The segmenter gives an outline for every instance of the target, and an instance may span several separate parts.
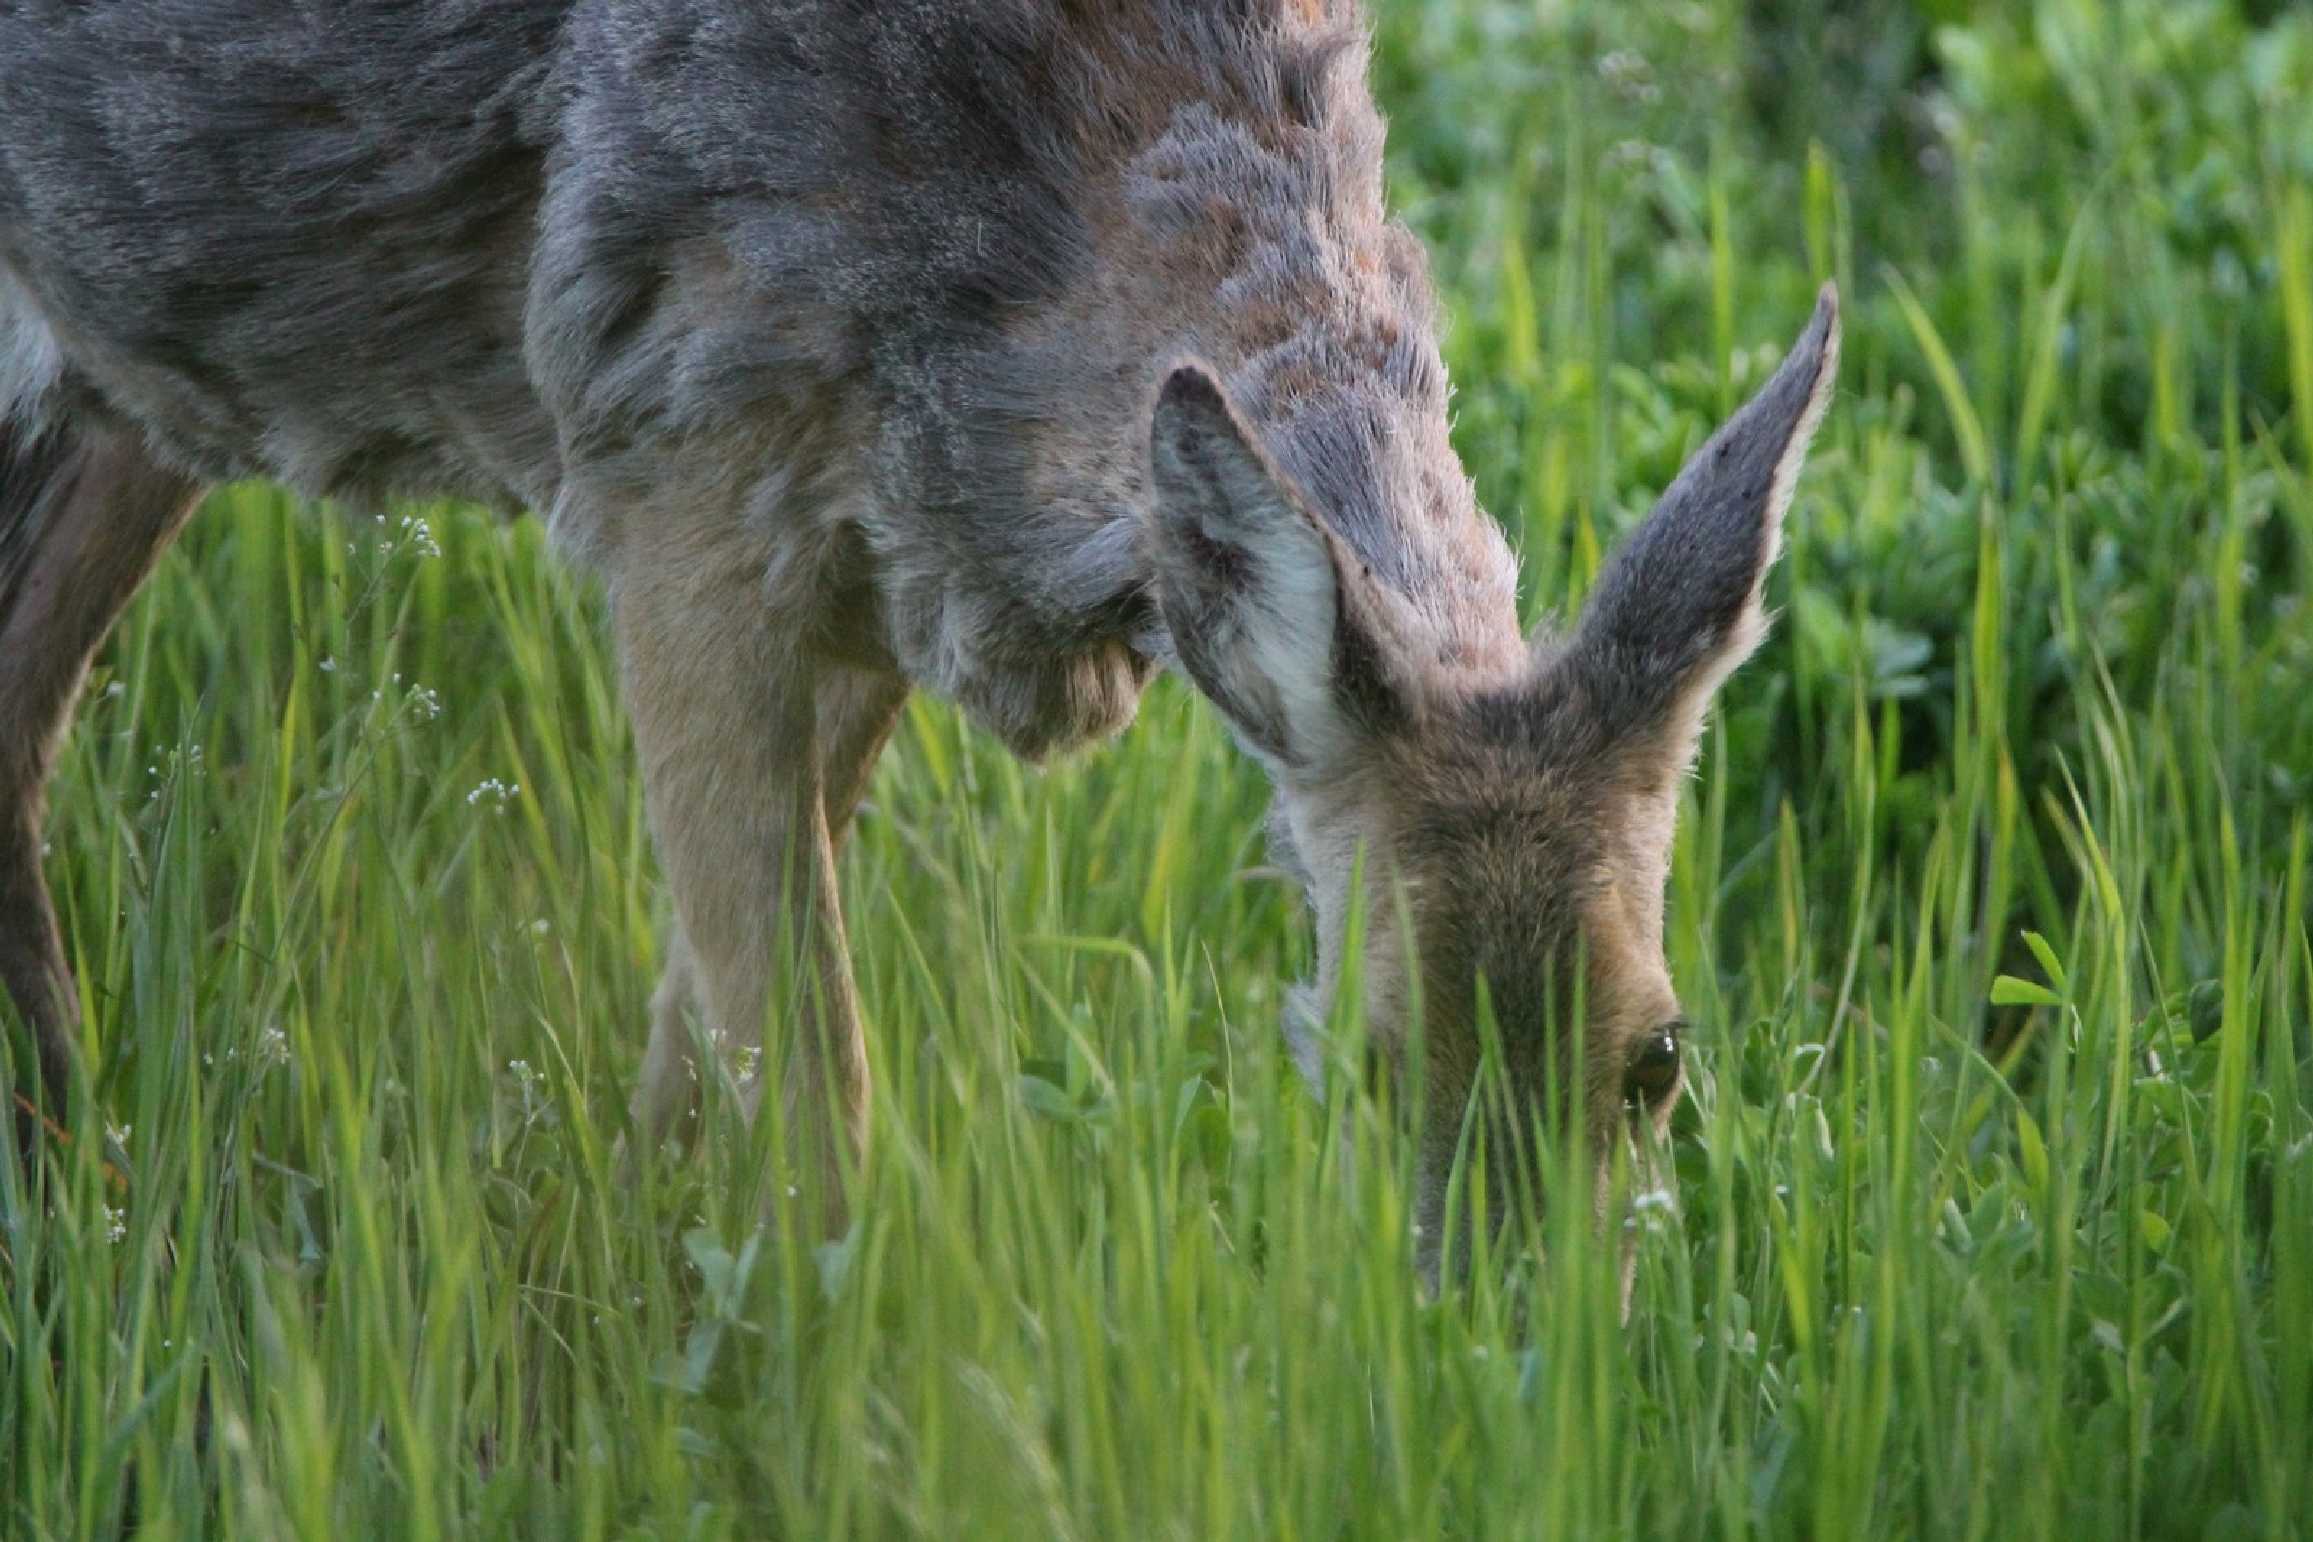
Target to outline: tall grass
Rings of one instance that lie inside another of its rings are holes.
[[[1297,898],[1260,870],[1261,787],[1204,708],[1167,681],[1117,747],[1043,775],[1023,771],[934,702],[913,704],[842,864],[874,1063],[873,1158],[842,1241],[797,1229],[771,1146],[711,1084],[700,1154],[618,1185],[610,1164],[664,928],[595,594],[546,559],[538,531],[447,508],[332,520],[251,486],[222,492],[123,623],[57,778],[50,869],[83,981],[98,1078],[78,1128],[114,1127],[135,1179],[114,1189],[92,1140],[55,1150],[52,1204],[0,1164],[0,1532],[29,1537],[164,1536],[2304,1536],[2313,1506],[2313,604],[2313,238],[2304,114],[2271,116],[2313,60],[2313,25],[2207,7],[1953,11],[1912,85],[1950,161],[1775,138],[1742,99],[1743,23],[1718,7],[1670,23],[1582,5],[1515,12],[1439,1],[1385,13],[1380,77],[1398,115],[1399,196],[1438,253],[1470,469],[1526,551],[1533,610],[1564,610],[1715,415],[1756,383],[1826,273],[1849,299],[1844,384],[1792,513],[1776,641],[1733,683],[1683,807],[1667,919],[1672,969],[1699,1034],[1675,1134],[1676,1208],[1642,1207],[1636,1309],[1620,1323],[1613,1255],[1560,1205],[1551,1248],[1427,1301],[1409,1265],[1407,1147],[1361,1091],[1314,1102],[1279,1053],[1282,988],[1309,965]],[[1642,52],[1671,101],[1591,68],[1609,47]]]

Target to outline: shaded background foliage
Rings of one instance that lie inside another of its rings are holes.
[[[1537,605],[1560,611],[1713,420],[1758,375],[1818,276],[1838,276],[1848,304],[1842,411],[1858,432],[1829,453],[1865,457],[1862,499],[1823,498],[1793,533],[1785,616],[1732,708],[1738,796],[1775,802],[1841,754],[1848,694],[1808,683],[1852,680],[1874,707],[1894,703],[1898,770],[1933,781],[1954,759],[1953,691],[1989,526],[2003,532],[2004,736],[2025,787],[2049,786],[2079,742],[2072,685],[2084,671],[2107,670],[2121,700],[2225,695],[2212,730],[2242,820],[2286,820],[2313,775],[2313,650],[2305,604],[2313,523],[2285,469],[2313,440],[2299,380],[2307,352],[2307,188],[2313,185],[2313,12],[2280,4],[1755,0],[1737,6],[1429,5],[1385,9],[1381,68],[1403,201],[1440,256],[1453,299],[1460,437],[1489,505],[1523,528]],[[2175,645],[2192,626],[2214,626],[2246,653],[2240,678],[2212,680]]]

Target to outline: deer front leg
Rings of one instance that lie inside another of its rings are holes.
[[[773,616],[744,563],[709,572],[648,563],[619,573],[613,586],[616,637],[645,780],[646,806],[679,925],[633,1110],[641,1139],[654,1141],[690,1106],[695,1070],[682,1008],[686,995],[694,999],[711,1043],[725,1053],[762,1049],[762,1069],[746,1093],[752,1115],[766,1085],[777,1086],[789,1161],[818,1188],[831,1226],[841,1226],[843,1172],[863,1155],[869,1079],[839,908],[819,753],[815,674],[792,619]]]
[[[651,999],[651,1032],[630,1106],[630,1117],[639,1142],[633,1147],[622,1146],[622,1171],[631,1181],[646,1153],[681,1129],[687,1135],[697,1113],[699,1102],[698,1068],[690,1017],[698,999],[691,956],[678,919],[670,929],[661,979]]]
[[[831,844],[839,853],[878,757],[897,720],[907,694],[906,682],[894,673],[831,665],[818,672],[814,690],[822,805]],[[698,1004],[694,965],[679,923],[671,929],[663,975],[651,1002],[652,1030],[630,1115],[647,1146],[688,1127],[698,1108],[699,1090],[692,1014]],[[630,1175],[635,1152],[625,1153]]]

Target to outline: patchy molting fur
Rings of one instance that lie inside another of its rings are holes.
[[[20,595],[82,571],[141,572],[175,525],[123,515],[101,561],[42,544],[57,459],[101,440],[121,477],[159,490],[257,474],[344,499],[445,493],[544,513],[562,550],[601,571],[611,595],[657,838],[679,919],[636,1114],[647,1131],[676,1116],[691,1002],[715,1037],[751,1044],[767,1012],[791,1025],[787,1097],[834,1096],[829,1150],[858,1145],[865,1076],[830,855],[906,688],[925,686],[1032,760],[1120,730],[1154,668],[1178,662],[1276,778],[1279,859],[1303,875],[1318,915],[1321,1017],[1355,868],[1420,896],[1425,963],[1510,981],[1586,926],[1650,981],[1623,1016],[1660,1009],[1659,887],[1670,795],[1710,689],[1756,637],[1757,588],[1804,435],[1787,396],[1819,414],[1827,362],[1713,450],[1606,576],[1584,624],[1563,648],[1531,648],[1514,623],[1515,564],[1451,452],[1433,303],[1418,243],[1383,209],[1381,143],[1356,17],[1346,0],[428,0],[418,4],[0,0],[0,625],[30,626]],[[1467,1031],[1449,988],[1424,1026],[1403,1022],[1397,958],[1374,954],[1367,989],[1384,1037],[1422,1031],[1436,1064],[1465,1061]],[[60,632],[0,664],[0,679],[76,679],[96,638]],[[51,740],[70,704],[18,693],[2,731]],[[0,803],[35,828],[45,761],[10,770]],[[0,893],[46,897],[22,841],[0,853]],[[1585,1072],[1609,1100],[1622,1081],[1612,1045]],[[1751,479],[1763,455],[1774,467],[1765,542]],[[811,984],[783,997],[769,958]],[[62,969],[46,932],[26,957]]]
[[[1442,653],[1485,647],[1465,618],[1508,615],[1515,571],[1444,444],[1444,382],[1417,245],[1382,209],[1380,134],[1347,15],[1207,0],[1119,8],[1091,0],[753,6],[717,0],[549,5],[526,0],[278,9],[213,0],[190,35],[178,8],[129,3],[93,9],[35,1],[0,17],[0,98],[26,131],[0,145],[0,266],[32,300],[0,294],[10,384],[41,370],[92,408],[136,421],[162,459],[206,480],[270,475],[311,494],[361,498],[441,492],[545,510],[565,549],[589,557],[649,527],[673,496],[729,506],[781,566],[806,574],[843,527],[873,554],[889,652],[908,677],[955,699],[1021,753],[1042,757],[1127,722],[1148,665],[1119,644],[1145,617],[1136,532],[1151,370],[1175,354],[1206,359],[1361,557],[1431,608]]]

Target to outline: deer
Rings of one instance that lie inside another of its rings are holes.
[[[1432,1278],[1449,1231],[1448,1183],[1491,1040],[1513,1123],[1545,1106],[1578,1124],[1603,1208],[1612,1158],[1667,1131],[1690,1035],[1666,968],[1662,919],[1675,813],[1716,690],[1765,635],[1764,581],[1836,372],[1840,315],[1832,286],[1764,387],[1713,433],[1605,563],[1570,624],[1523,629],[1517,560],[1454,453],[1436,303],[1420,241],[1388,211],[1365,23],[1352,0],[326,0],[290,7],[227,0],[0,2],[0,979],[33,1049],[18,1105],[59,1119],[88,1063],[87,1024],[42,871],[43,796],[92,657],[207,488],[248,476],[357,506],[444,496],[542,517],[558,555],[599,577],[672,920],[629,1114],[636,1147],[660,1144],[694,1111],[702,1059],[761,1047],[747,1110],[774,1099],[794,1154],[837,1193],[866,1156],[870,1069],[839,899],[836,856],[905,699],[920,688],[1032,763],[1117,735],[1159,671],[1185,677],[1274,784],[1269,844],[1312,912],[1317,976],[1294,994],[1283,1053],[1321,1084],[1333,995],[1357,971],[1372,1063],[1391,1076],[1422,1062],[1413,1211]]]

